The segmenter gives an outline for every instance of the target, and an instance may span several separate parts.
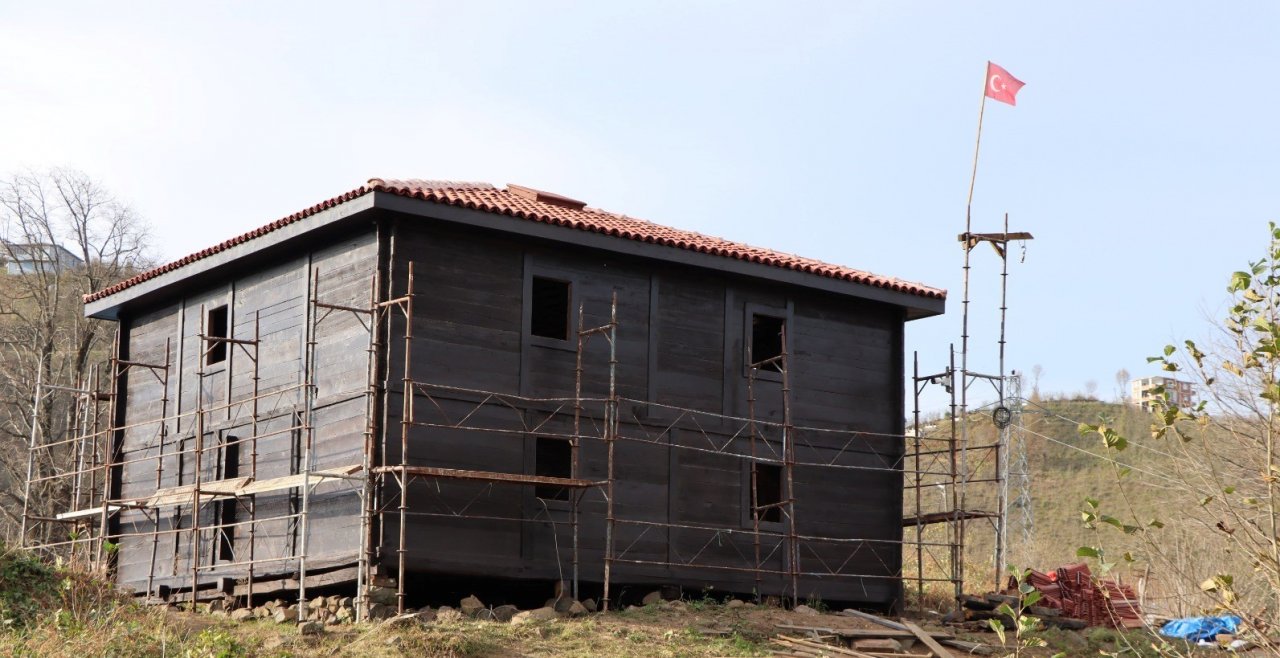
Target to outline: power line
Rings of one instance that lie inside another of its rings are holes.
[[[1029,429],[1024,426],[1021,430],[1027,433],[1049,441],[1069,448],[1101,460],[1106,461],[1125,468],[1159,478],[1174,484],[1179,484],[1179,481],[1168,476],[1125,463],[1115,459],[1089,451],[1069,443],[1034,431]]]
[[[1042,405],[1030,400],[1024,400],[1025,403],[1036,407],[1042,411],[1044,415],[1051,416],[1077,425],[1088,424],[1081,421],[1064,416],[1047,408]],[[1130,444],[1171,459],[1177,459],[1177,456],[1147,445],[1135,441]]]

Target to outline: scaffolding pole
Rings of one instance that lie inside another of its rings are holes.
[[[617,290],[611,293],[608,324],[592,329],[586,327],[584,303],[579,305],[573,398],[522,398],[491,391],[466,391],[482,400],[478,408],[493,401],[527,415],[532,409],[572,410],[573,424],[570,435],[542,430],[546,419],[531,428],[527,418],[519,428],[490,427],[468,415],[479,426],[465,427],[450,422],[436,423],[415,417],[415,413],[427,414],[431,404],[418,411],[414,399],[435,389],[457,393],[463,390],[413,380],[414,306],[414,262],[409,262],[405,295],[382,301],[393,291],[377,272],[371,276],[368,308],[322,301],[320,269],[309,268],[304,355],[300,385],[263,394],[258,363],[262,342],[260,313],[254,315],[252,340],[209,335],[207,309],[201,304],[198,338],[195,410],[169,417],[172,346],[166,342],[164,364],[149,366],[113,356],[112,387],[120,390],[125,374],[138,367],[151,367],[162,388],[160,420],[112,417],[105,427],[98,427],[98,410],[77,412],[74,466],[67,475],[77,478],[72,503],[77,505],[87,483],[89,502],[94,502],[99,470],[103,470],[100,522],[96,545],[100,554],[109,537],[107,519],[118,509],[138,510],[152,520],[146,533],[121,527],[120,536],[150,535],[152,553],[146,588],[149,597],[157,595],[157,556],[160,534],[173,536],[176,553],[180,536],[189,536],[191,604],[200,599],[201,571],[215,576],[219,568],[246,567],[245,599],[250,605],[259,593],[259,569],[269,562],[297,562],[299,615],[305,620],[308,590],[315,565],[310,552],[312,494],[321,482],[348,481],[361,496],[360,543],[356,557],[357,615],[367,618],[370,607],[367,594],[377,560],[389,567],[389,555],[378,555],[377,546],[396,545],[396,609],[405,610],[409,570],[407,533],[411,516],[433,516],[431,512],[414,509],[409,500],[409,487],[416,479],[481,481],[521,487],[541,485],[571,488],[569,520],[528,516],[511,520],[523,523],[548,523],[554,536],[560,536],[566,524],[572,535],[571,573],[573,597],[579,597],[583,570],[579,550],[583,498],[596,488],[604,498],[603,609],[619,605],[616,589],[620,564],[661,565],[668,571],[676,567],[752,573],[758,594],[763,593],[765,576],[795,606],[801,601],[801,579],[902,579],[901,567],[894,574],[874,569],[859,571],[842,567],[867,546],[904,543],[901,537],[891,540],[804,534],[797,518],[797,468],[823,468],[846,473],[870,472],[902,474],[908,470],[916,488],[916,548],[918,565],[926,549],[949,546],[954,568],[946,580],[927,576],[920,564],[916,578],[919,591],[929,582],[960,582],[957,546],[963,546],[963,518],[971,518],[961,505],[952,504],[950,529],[955,533],[946,544],[926,541],[920,491],[931,478],[949,478],[952,496],[962,496],[970,477],[957,472],[958,445],[954,428],[946,449],[937,453],[950,459],[950,469],[931,468],[924,462],[926,441],[935,440],[921,435],[917,400],[915,432],[910,436],[861,432],[847,428],[798,427],[794,413],[794,380],[790,365],[792,347],[786,324],[779,329],[779,354],[759,363],[749,363],[747,418],[624,398],[619,389],[619,314]],[[662,524],[630,516],[617,497],[619,442],[654,445],[639,417],[623,426],[620,416],[623,402],[630,408],[647,406],[669,410],[676,418],[666,429],[665,449],[749,461],[751,520],[723,524],[681,523],[669,518]],[[366,383],[360,391],[365,397],[362,463],[344,472],[316,471],[319,395],[317,348],[322,343],[320,326],[329,313],[354,313],[369,333]],[[495,436],[545,436],[569,439],[571,464],[568,478],[452,469],[424,465],[419,450],[417,465],[410,456],[415,427],[473,429]],[[750,540],[752,553],[740,566],[723,555],[711,557],[667,555],[663,560],[649,560],[630,551],[649,528],[666,528],[669,542],[672,529],[711,536],[707,544]],[[395,338],[403,338],[402,398],[399,460],[389,459],[385,448],[376,456],[378,441],[388,441],[386,422],[378,424],[380,386],[384,385],[379,358],[385,351],[390,370],[390,347]],[[227,440],[206,442],[206,433],[221,431],[224,412],[229,427],[247,405],[249,409],[249,436],[233,442],[250,446],[248,476],[229,483],[226,468],[207,479],[203,464],[208,449],[230,450]],[[296,469],[279,483],[259,479],[259,440],[285,432],[295,433]],[[110,470],[156,458],[156,495],[139,500],[118,500],[110,489]],[[117,437],[159,422],[159,446],[155,456],[118,455],[113,441],[104,442],[107,458],[86,455],[86,446],[103,435]],[[871,441],[912,441],[914,458],[883,466],[840,462],[845,450],[856,440],[877,451]],[[243,350],[252,366],[250,399],[235,399],[231,364],[209,373],[208,355],[217,344]],[[608,391],[602,399],[584,396],[586,350],[590,338],[598,334],[608,342]],[[291,523],[295,534],[291,555],[262,556],[256,552],[259,524],[278,520]],[[758,374],[763,367],[779,385],[781,421],[758,417]],[[207,561],[201,539],[206,533],[230,543],[237,527],[247,527],[248,555],[226,557],[217,549]],[[259,494],[282,489],[297,491],[298,502],[283,516],[263,517],[258,505]],[[166,489],[164,459],[187,459],[194,460],[193,483]],[[764,463],[781,470],[781,501],[761,501],[758,467]],[[232,522],[221,514],[205,523],[201,513],[205,503],[232,504],[233,499],[244,504],[250,519]],[[594,482],[584,478],[587,442],[603,446],[605,478]],[[169,422],[193,419],[192,447],[168,450]],[[176,504],[178,510],[189,505],[192,517],[188,528],[159,529],[162,508]],[[264,398],[301,389],[301,399],[282,415],[262,409]],[[206,399],[205,385],[210,375],[226,372],[226,400]],[[603,405],[603,422],[596,434],[583,429],[587,403]],[[34,481],[40,428],[35,425],[30,440],[28,498]],[[702,432],[709,442],[696,445],[675,440],[669,432],[679,425],[681,431]],[[385,515],[398,515],[398,538],[375,539],[374,524],[385,533]],[[785,515],[784,522],[762,527],[763,515],[772,508]],[[828,451],[821,459],[800,459],[799,447],[807,442],[809,449]],[[714,441],[697,418],[713,419],[722,426]],[[404,336],[392,336],[392,313],[404,314]],[[284,430],[263,423],[288,416],[291,426]],[[850,552],[846,559],[823,563],[837,549]],[[952,404],[955,411],[954,354],[947,376],[952,378]],[[389,492],[393,480],[399,492],[396,506],[391,507]],[[814,441],[812,437],[823,433],[845,442]],[[464,510],[458,517],[497,519],[480,513],[467,515]],[[100,399],[115,407],[115,392]],[[772,457],[760,454],[761,443],[774,453]],[[37,387],[37,406],[47,387]],[[24,539],[29,513],[24,504]],[[749,455],[743,453],[742,440],[749,441]],[[918,358],[914,370],[919,385]],[[241,410],[232,419],[231,408]],[[264,573],[285,573],[273,568]]]

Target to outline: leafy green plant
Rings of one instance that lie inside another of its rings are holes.
[[[814,610],[823,613],[829,611],[829,607],[823,600],[820,595],[812,594],[806,600],[805,605]]]
[[[1012,622],[1014,635],[1013,650],[1012,656],[1019,658],[1026,649],[1046,646],[1046,641],[1037,634],[1041,627],[1040,619],[1026,613],[1028,609],[1041,599],[1042,594],[1027,582],[1030,570],[1023,570],[1010,565],[1007,571],[1015,577],[1017,585],[1017,601],[1015,606],[1007,602],[1001,603],[995,611]],[[1008,645],[1007,633],[1003,618],[988,619],[988,624],[997,635],[1002,645]],[[1053,658],[1062,658],[1066,653],[1059,653]]]
[[[687,602],[691,610],[698,611],[702,611],[707,609],[720,603],[712,594],[714,588],[709,586],[703,589],[701,598],[697,599],[691,599]]]
[[[56,569],[26,551],[9,549],[0,544],[0,622],[9,628],[26,626],[57,598],[60,580]]]
[[[198,634],[185,653],[185,658],[238,658],[249,655],[248,648],[242,644],[232,635],[225,630],[217,628],[208,628]]]

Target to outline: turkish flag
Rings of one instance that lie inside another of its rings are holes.
[[[1016,105],[1016,94],[1024,86],[1023,82],[1017,79],[1001,67],[988,61],[986,80],[985,96],[1012,105]]]

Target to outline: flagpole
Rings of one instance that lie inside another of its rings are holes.
[[[987,97],[987,89],[988,79],[984,74],[983,92],[981,98],[974,155],[971,178],[968,194],[966,208],[966,233],[971,232],[971,207],[976,181],[976,176],[978,168],[980,148],[985,107],[985,101]]]
[[[970,256],[971,209],[979,158],[982,129],[989,72],[989,64],[984,77],[971,179],[966,206],[966,222],[963,246],[964,251],[962,313],[962,337],[960,376],[960,469],[960,492],[952,491],[954,544],[963,550],[966,532],[963,511],[967,505],[966,494],[968,478],[967,461],[968,437],[967,390],[969,383],[967,363]],[[964,580],[964,556],[960,555],[951,568],[958,592],[962,591]]]

